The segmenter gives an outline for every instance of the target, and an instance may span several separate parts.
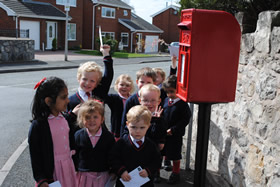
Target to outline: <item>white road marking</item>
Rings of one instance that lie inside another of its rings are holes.
[[[11,156],[7,161],[0,171],[0,186],[1,186],[7,176],[15,163],[19,157],[28,145],[27,139],[25,139],[22,143],[17,149]]]

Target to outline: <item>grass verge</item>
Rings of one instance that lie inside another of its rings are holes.
[[[113,57],[118,58],[134,58],[149,57],[153,57],[157,55],[150,54],[134,53],[118,52],[114,52]],[[96,50],[79,50],[81,51],[77,51],[76,53],[89,55],[98,56],[102,56],[101,52],[100,52]]]

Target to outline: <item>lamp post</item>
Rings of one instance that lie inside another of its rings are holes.
[[[68,20],[70,8],[70,0],[66,0],[65,6],[66,16],[65,31],[65,61],[68,61]]]

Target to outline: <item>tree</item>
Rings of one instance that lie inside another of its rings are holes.
[[[180,0],[179,3],[181,5],[181,9],[180,10],[192,8],[200,9],[221,10],[228,12],[234,15],[238,12],[244,12],[244,16],[242,22],[244,25],[243,29],[243,33],[254,32],[254,31],[256,27],[256,23],[258,18],[258,14],[263,11],[270,10],[280,10],[280,1],[278,0]]]
[[[181,10],[183,9],[192,8],[203,9],[222,10],[226,11],[232,14],[234,14],[241,11],[246,13],[251,14],[251,16],[257,17],[260,12],[268,10],[280,10],[280,1],[278,0],[180,0],[179,3],[181,6]]]
[[[179,4],[181,5],[181,10],[184,9],[191,8],[202,9],[219,10],[223,10],[228,12],[234,14],[239,11],[242,11],[246,5],[245,0],[180,0]]]

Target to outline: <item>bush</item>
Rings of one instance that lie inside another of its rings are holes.
[[[114,52],[117,51],[118,47],[118,42],[117,40],[111,39],[105,38],[107,39],[103,39],[103,44],[107,44],[108,45],[111,47],[110,54],[111,55],[113,55]],[[100,38],[97,38],[96,41],[98,44],[98,48],[100,51]]]
[[[52,41],[52,50],[55,51],[57,50],[57,39],[55,37]]]

